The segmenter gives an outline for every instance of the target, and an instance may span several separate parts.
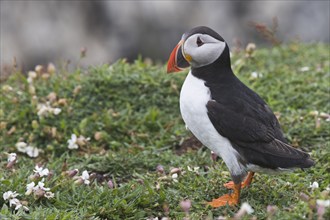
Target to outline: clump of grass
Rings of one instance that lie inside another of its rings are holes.
[[[131,64],[121,60],[111,65],[98,66],[87,70],[77,69],[74,73],[61,69],[39,67],[27,74],[15,72],[1,84],[0,113],[1,120],[0,129],[0,195],[11,190],[20,194],[17,198],[29,211],[9,206],[9,201],[0,197],[0,219],[142,219],[159,217],[200,219],[212,219],[220,216],[227,217],[238,216],[240,207],[225,207],[214,209],[206,206],[204,202],[228,192],[221,185],[230,180],[230,176],[222,160],[213,160],[210,151],[203,147],[187,147],[191,142],[184,141],[192,136],[185,128],[179,112],[179,93],[185,74],[166,75],[164,66],[150,65],[140,59]],[[288,139],[294,146],[310,151],[317,164],[304,172],[298,171],[277,176],[258,175],[250,188],[242,191],[242,202],[247,202],[255,211],[245,217],[283,219],[316,218],[322,215],[325,219],[330,217],[329,208],[322,214],[317,200],[329,200],[329,159],[330,155],[329,88],[329,45],[319,44],[310,45],[292,44],[268,49],[257,49],[246,56],[243,52],[235,54],[232,61],[234,71],[240,79],[261,95],[276,113]],[[25,195],[27,185],[33,181],[37,183],[42,181],[55,197],[49,199],[35,192]],[[38,150],[38,155],[32,158],[16,146],[18,142],[22,142]],[[37,177],[34,171],[36,165],[49,169],[50,175]],[[77,149],[67,147],[73,133],[78,138],[74,141]],[[17,158],[8,165],[7,153],[17,153]],[[309,188],[312,182],[318,182],[318,188]],[[78,168],[79,174],[69,172]]]

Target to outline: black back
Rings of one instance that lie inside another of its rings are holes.
[[[277,119],[271,110],[261,97],[241,82],[234,74],[231,68],[229,50],[227,44],[225,49],[219,58],[213,63],[209,65],[197,68],[192,68],[191,72],[195,76],[205,81],[205,85],[210,89],[212,100],[207,103],[208,115],[212,123],[218,132],[223,136],[229,139],[233,146],[239,153],[243,162],[257,165],[268,168],[272,168],[311,167],[314,163],[307,153],[294,148],[288,144],[283,134]],[[183,36],[185,37],[197,33],[205,33],[222,40],[222,37],[212,30],[206,27],[197,27]]]

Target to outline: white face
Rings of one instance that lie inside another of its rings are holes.
[[[212,63],[219,58],[223,51],[224,51],[226,44],[225,42],[218,40],[206,34],[195,34],[191,36],[184,42],[184,43],[182,47],[182,52],[184,55],[186,59],[191,65],[191,66],[196,68],[199,67],[207,65]]]

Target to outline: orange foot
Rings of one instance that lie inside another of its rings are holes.
[[[238,200],[240,200],[231,194],[226,194],[216,199],[214,199],[210,202],[207,203],[214,208],[215,208],[228,205],[233,206],[238,204]]]
[[[247,187],[251,184],[254,173],[255,172],[249,172],[246,178],[241,184],[241,188],[243,188]],[[229,182],[224,184],[224,188],[225,187],[228,189],[234,189],[234,185],[235,185],[233,181],[231,181]]]
[[[231,194],[227,194],[222,196],[217,199],[214,199],[210,202],[207,203],[214,208],[215,208],[227,205],[227,204],[231,206],[237,205],[239,202],[241,187],[241,183],[237,184],[234,184],[233,189],[233,193]]]

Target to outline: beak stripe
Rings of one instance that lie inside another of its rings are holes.
[[[188,64],[187,60],[182,53],[181,48],[183,44],[183,40],[181,40],[176,46],[171,53],[168,62],[167,69],[167,73],[178,72],[183,70],[184,68],[189,67],[189,62]],[[189,57],[191,58],[190,55]]]

